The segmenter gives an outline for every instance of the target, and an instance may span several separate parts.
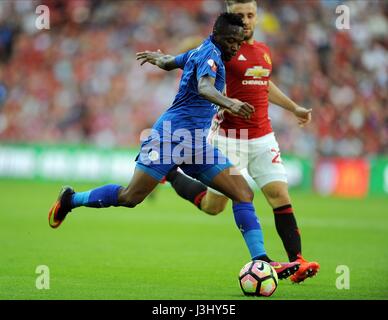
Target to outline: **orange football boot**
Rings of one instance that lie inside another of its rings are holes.
[[[300,255],[298,255],[298,259],[294,261],[300,263],[299,269],[290,277],[290,280],[294,283],[299,283],[310,277],[312,277],[316,275],[320,268],[320,266],[316,261],[310,262],[306,260]]]
[[[61,224],[65,218],[67,214],[71,211],[71,197],[74,192],[73,188],[69,187],[70,186],[66,186],[61,189],[61,190],[57,199],[51,208],[49,212],[48,218],[49,224],[52,228],[58,228]]]

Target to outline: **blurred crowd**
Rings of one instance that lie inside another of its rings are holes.
[[[99,146],[138,146],[140,131],[150,127],[156,119],[171,103],[177,91],[179,71],[165,72],[148,65],[140,66],[134,57],[137,51],[158,49],[176,55],[187,38],[195,36],[207,37],[215,18],[225,8],[222,0],[124,0],[118,1],[96,0],[41,0],[21,1],[1,0],[0,5],[0,141],[93,144]],[[304,156],[373,156],[388,153],[388,6],[386,1],[259,0],[259,22],[256,32],[256,39],[267,43],[272,51],[274,67],[272,81],[299,104],[313,109],[313,121],[307,128],[299,128],[291,113],[271,105],[270,115],[282,152]],[[350,30],[336,30],[336,6],[344,4],[350,8]],[[38,15],[35,10],[40,3],[50,7],[50,30],[37,30],[35,23]]]

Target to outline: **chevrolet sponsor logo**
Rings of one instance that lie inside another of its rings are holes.
[[[251,76],[255,78],[257,78],[268,77],[270,74],[270,70],[266,69],[265,69],[261,66],[256,66],[252,68],[248,68],[245,73],[245,76]]]
[[[245,85],[253,85],[266,86],[268,85],[268,81],[264,80],[242,80],[242,84]]]

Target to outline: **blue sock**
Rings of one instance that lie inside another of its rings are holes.
[[[73,194],[71,202],[72,208],[74,208],[82,206],[98,208],[103,208],[111,206],[118,206],[118,192],[122,186],[111,184],[84,192],[80,192]]]
[[[254,207],[252,203],[244,202],[238,203],[233,203],[233,209],[235,221],[237,226],[240,230],[243,236],[250,253],[252,259],[262,256],[266,256],[266,252],[264,246],[264,240],[263,235],[259,221],[255,213]]]

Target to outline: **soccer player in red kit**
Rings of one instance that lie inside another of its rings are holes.
[[[301,240],[288,191],[287,175],[281,160],[279,147],[274,134],[268,114],[269,101],[293,113],[301,127],[311,121],[311,109],[306,109],[298,105],[281,92],[279,88],[271,82],[272,62],[270,50],[265,44],[254,40],[253,35],[257,20],[257,4],[255,0],[227,0],[227,11],[241,15],[245,25],[244,29],[245,41],[236,55],[226,65],[226,94],[229,98],[233,98],[248,102],[256,108],[250,119],[244,119],[225,112],[218,113],[212,124],[212,132],[209,136],[210,142],[221,150],[236,166],[240,170],[246,169],[262,192],[273,209],[276,228],[285,248],[290,261],[296,261],[300,263],[299,270],[289,278],[296,284],[315,275],[319,269],[319,263],[306,261],[301,255]],[[174,169],[166,177],[180,196],[192,202],[205,212],[214,215],[223,211],[228,201],[227,197]]]

